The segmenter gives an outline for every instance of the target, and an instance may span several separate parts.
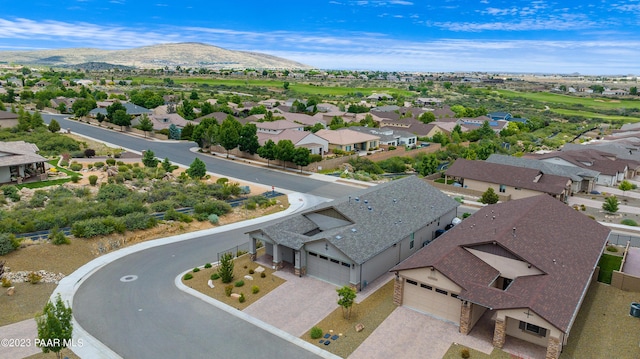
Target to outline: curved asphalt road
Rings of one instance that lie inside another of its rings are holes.
[[[255,166],[250,166],[228,160],[192,152],[188,150],[196,145],[192,142],[154,141],[90,125],[67,119],[61,115],[55,115],[43,114],[43,119],[48,124],[53,117],[60,123],[61,128],[70,129],[72,133],[77,133],[124,148],[140,152],[150,149],[160,159],[169,158],[172,163],[176,163],[188,167],[197,156],[206,164],[208,171],[238,179],[270,186],[275,186],[276,190],[283,189],[295,192],[306,193],[325,198],[337,198],[354,192],[353,187],[314,179],[298,175]]]
[[[316,355],[250,323],[212,306],[177,289],[173,282],[175,277],[189,268],[217,260],[217,253],[248,241],[245,232],[267,224],[263,223],[148,249],[125,256],[101,267],[84,280],[75,293],[72,305],[75,319],[89,333],[124,358],[316,358]],[[62,116],[44,115],[45,123],[54,118],[64,127],[74,132],[135,151],[150,149],[160,158],[168,157],[173,162],[188,166],[196,155],[207,164],[207,170],[223,175],[298,192],[304,192],[326,198],[335,198],[355,191],[352,187],[236,163],[189,152],[193,144],[150,141],[64,119]],[[134,281],[121,281],[126,276],[138,276]]]

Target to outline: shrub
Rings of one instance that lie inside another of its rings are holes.
[[[630,219],[625,219],[621,221],[621,224],[629,226],[637,226],[638,224],[634,220]]]
[[[96,154],[95,150],[91,149],[85,149],[84,153],[85,157],[90,158],[94,157]]]
[[[397,149],[396,148],[396,146],[389,146],[388,149],[390,151]]]
[[[207,269],[212,267],[212,264],[210,263],[206,263],[204,266],[204,268],[208,268]]]
[[[121,219],[126,229],[131,231],[138,230],[143,230],[155,227],[157,223],[157,219],[153,216],[142,212],[132,212],[124,215]]]
[[[606,249],[607,251],[615,253],[618,252],[618,248],[617,247],[612,245],[608,245]]]
[[[125,165],[122,165],[118,166],[118,172],[120,173],[124,173],[129,171],[129,167]]]
[[[213,214],[220,216],[229,213],[232,209],[230,205],[224,201],[220,201],[214,200],[215,201],[210,201],[203,203],[199,203],[194,206],[194,213],[204,213],[208,215]]]
[[[465,348],[462,348],[460,352],[461,358],[466,359],[470,358],[470,353],[469,349]]]
[[[213,273],[210,277],[211,280],[216,280],[220,278],[220,275],[217,273]]]
[[[211,224],[217,225],[219,223],[219,219],[218,215],[214,214],[212,214],[208,216],[208,219]]]
[[[240,303],[244,303],[246,300],[246,299],[243,293],[241,293],[239,298],[238,299]]]
[[[4,196],[9,198],[13,201],[16,202],[20,201],[20,195],[18,189],[15,185],[6,185],[1,187],[3,192]]]
[[[28,273],[26,281],[27,281],[32,284],[36,284],[40,282],[42,280],[42,276],[37,273],[32,271],[33,272]]]
[[[80,163],[74,162],[73,164],[72,162],[69,168],[73,171],[79,171],[83,169],[83,165]]]
[[[233,289],[233,285],[229,285],[225,286],[225,295],[228,297],[230,297],[232,293]]]
[[[323,333],[322,329],[316,326],[314,326],[313,328],[312,326],[310,333],[311,339],[318,339],[322,337]]]
[[[19,247],[20,243],[20,242],[13,234],[5,233],[0,233],[0,255],[4,255],[9,253],[13,251]]]
[[[195,267],[192,271],[195,273],[200,271],[200,268],[199,267]]]
[[[191,273],[187,273],[183,276],[183,280],[189,280],[193,278],[193,275]]]
[[[265,272],[261,272],[260,276],[261,278],[265,278],[266,277],[266,273]]]
[[[71,175],[71,181],[74,183],[78,183],[80,179],[80,176],[78,174],[75,174]]]
[[[465,219],[469,217],[470,215],[471,217],[471,213],[467,212],[465,212],[464,214],[463,212],[462,218]]]
[[[218,273],[221,278],[223,283],[230,283],[233,279],[233,274],[234,266],[233,257],[232,253],[225,253],[220,257],[219,262],[220,264],[218,268]]]
[[[153,212],[165,212],[176,207],[176,203],[170,200],[165,200],[157,202],[151,203],[150,207]]]
[[[236,281],[234,284],[235,287],[240,287],[244,286],[244,281],[242,280],[238,280],[240,281]]]
[[[582,211],[586,211],[586,205],[582,204],[580,206],[580,210]]]
[[[245,205],[245,208],[249,210],[255,210],[257,208],[257,204],[256,203],[251,201],[247,201]]]
[[[48,237],[52,244],[56,245],[69,244],[70,244],[70,240],[66,237],[64,233],[60,231],[57,227],[54,227],[50,232]]]
[[[255,273],[253,269],[250,269],[249,272],[249,274],[254,274]]]
[[[97,168],[101,168],[105,166],[105,163],[103,162],[96,162],[92,165]]]
[[[252,293],[255,294],[259,293],[259,287],[255,285],[253,286],[252,287]]]
[[[105,160],[106,164],[110,166],[114,166],[116,164],[116,160],[112,158],[109,158]]]
[[[7,278],[6,277],[2,277],[1,279],[1,283],[2,287],[3,287],[7,288],[12,286],[12,282]]]
[[[67,167],[69,164],[70,163],[66,160],[62,160],[59,162],[59,166],[63,167]]]

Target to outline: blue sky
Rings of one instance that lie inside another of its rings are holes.
[[[28,1],[0,0],[0,50],[20,50],[83,47],[121,49],[170,42],[201,42],[229,49],[262,52],[298,61],[318,68],[399,71],[462,71],[606,74],[640,74],[640,0],[564,0],[560,1],[534,0],[513,1],[491,0],[302,0],[221,1],[113,0],[34,0]]]

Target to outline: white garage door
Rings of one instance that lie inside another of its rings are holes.
[[[409,280],[407,280],[404,286],[403,305],[410,308],[417,310],[454,323],[459,325],[461,306],[461,301],[453,296],[449,292]]]
[[[345,285],[349,284],[350,276],[350,265],[341,261],[311,252],[309,252],[307,258],[307,274],[314,277],[339,285]]]

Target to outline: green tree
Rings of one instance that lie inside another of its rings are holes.
[[[45,126],[43,119],[40,113],[41,112],[36,111],[31,114],[29,123],[31,128],[34,129]]]
[[[239,147],[240,151],[247,152],[251,154],[255,154],[260,146],[258,141],[257,130],[256,124],[248,123],[241,127],[240,132]]]
[[[114,118],[116,111],[121,110],[126,112],[126,108],[118,101],[117,101],[110,105],[106,108],[107,114],[106,116],[109,121],[112,122],[114,121]]]
[[[276,144],[274,152],[277,159],[282,161],[283,168],[286,168],[286,162],[291,162],[293,159],[295,150],[295,146],[291,140],[281,140]]]
[[[423,112],[417,119],[426,124],[433,122],[436,120],[435,115],[431,112]]]
[[[96,101],[92,99],[83,98],[75,101],[72,106],[72,111],[76,117],[83,117],[88,115],[91,110],[97,107]]]
[[[267,159],[268,163],[268,167],[269,166],[269,162],[276,159],[275,152],[275,150],[276,144],[270,139],[266,141],[264,145],[258,148],[257,152],[259,156],[265,159]]]
[[[623,197],[625,193],[625,192],[630,190],[633,189],[633,184],[627,180],[624,180],[619,184],[618,189],[619,189],[623,191]]]
[[[187,100],[183,100],[182,105],[178,106],[178,114],[180,114],[184,119],[189,120],[193,120],[197,117],[194,111],[193,103]]]
[[[67,112],[67,107],[65,103],[63,102],[61,102],[56,109],[58,110],[60,114],[63,114]]]
[[[350,317],[352,307],[357,295],[356,290],[346,285],[341,288],[337,289],[336,290],[338,294],[338,299],[337,304],[341,306],[344,318],[348,320]]]
[[[203,102],[200,108],[201,113],[200,114],[201,116],[205,116],[212,113],[216,111],[214,105],[207,101],[206,101],[204,102]]]
[[[610,213],[614,213],[618,211],[619,207],[619,202],[616,196],[610,196],[605,199],[605,200],[602,205],[603,210],[604,210]]]
[[[424,156],[421,161],[417,166],[417,169],[421,175],[426,176],[435,173],[437,170],[439,165],[439,161],[436,154],[431,153]]]
[[[72,318],[72,309],[66,305],[62,300],[59,293],[54,302],[49,301],[45,306],[41,314],[36,317],[39,345],[44,353],[55,352],[57,358],[61,359],[61,350],[71,341],[73,329]]]
[[[493,188],[489,187],[482,195],[479,201],[484,204],[494,204],[498,202],[499,200],[499,196],[495,192]]]
[[[299,147],[294,150],[292,162],[298,166],[300,167],[300,172],[302,172],[302,168],[303,166],[307,166],[310,162],[310,150],[304,147]]]
[[[204,162],[198,158],[195,158],[188,169],[187,168],[186,172],[189,176],[190,177],[194,179],[200,179],[206,175],[206,166]]]
[[[130,126],[131,122],[131,117],[127,114],[125,110],[117,110],[114,114],[113,118],[112,123],[121,127],[121,131],[123,131],[123,127],[126,126]]]
[[[229,115],[223,122],[220,126],[218,134],[218,140],[220,144],[227,152],[227,159],[229,156],[229,151],[239,145],[240,137],[240,130],[243,126],[233,116]]]
[[[635,86],[631,87],[630,87],[629,91],[630,95],[637,95],[638,93],[638,88]]]
[[[145,139],[147,135],[147,132],[149,132],[153,130],[153,124],[146,113],[144,114],[142,114],[142,115],[139,122],[138,129],[144,131]]]
[[[19,247],[20,243],[19,242],[13,234],[7,233],[0,233],[0,256],[7,254],[15,250]]]
[[[192,100],[197,100],[199,99],[199,95],[198,95],[197,91],[192,91],[189,98]]]
[[[145,167],[152,168],[156,168],[159,162],[159,161],[155,156],[154,152],[149,149],[145,151],[142,158],[142,161]]]
[[[233,255],[232,253],[225,253],[221,255],[219,260],[218,273],[221,279],[222,283],[231,283],[233,280],[233,272],[234,268]]]
[[[177,140],[181,139],[179,138],[181,137],[179,128],[174,124],[172,123],[169,127],[169,139]]]
[[[161,164],[162,167],[165,171],[166,172],[170,173],[178,167],[176,166],[174,166],[170,161],[168,158],[165,158]]]
[[[52,119],[49,124],[48,126],[48,130],[53,133],[59,132],[61,128],[58,122],[54,119]]]
[[[289,82],[284,82],[283,85],[284,90],[288,90],[290,85]]]

